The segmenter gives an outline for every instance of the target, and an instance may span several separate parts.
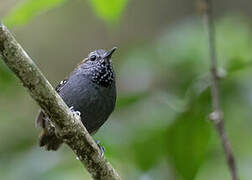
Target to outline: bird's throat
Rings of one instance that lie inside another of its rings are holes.
[[[104,87],[110,87],[112,84],[114,80],[114,73],[112,65],[112,63],[110,62],[102,61],[104,62],[99,62],[94,68],[92,74],[92,81],[97,84]]]

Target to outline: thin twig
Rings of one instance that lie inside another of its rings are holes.
[[[47,114],[56,128],[57,135],[72,149],[78,158],[86,168],[93,178],[93,179],[112,180],[119,180],[121,179],[115,170],[107,160],[102,156],[98,147],[81,122],[79,118],[75,117],[63,101],[32,60],[14,38],[4,25],[0,23],[0,55],[9,68],[13,71],[27,89],[31,96]]]
[[[233,180],[238,180],[237,170],[234,155],[233,155],[231,146],[224,127],[223,115],[222,111],[220,107],[220,100],[218,84],[219,76],[218,78],[217,67],[216,53],[215,42],[215,32],[213,18],[212,7],[211,0],[203,0],[202,5],[206,24],[206,28],[208,32],[209,47],[209,51],[211,64],[211,74],[212,84],[211,89],[213,108],[214,112],[210,115],[211,120],[213,120],[222,143],[226,157],[228,166],[229,166],[230,172]]]

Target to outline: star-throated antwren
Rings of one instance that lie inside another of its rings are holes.
[[[90,134],[93,134],[102,126],[114,109],[116,100],[116,96],[115,75],[113,70],[111,57],[116,49],[115,47],[108,51],[102,50],[96,50],[90,53],[88,57],[81,62],[73,72],[56,87],[56,90],[70,109],[75,113],[79,114],[82,122]],[[62,143],[62,141],[55,135],[54,126],[49,127],[50,123],[49,122],[50,120],[46,114],[41,110],[35,122],[43,129],[39,139],[40,146],[45,146],[47,150],[57,150]]]

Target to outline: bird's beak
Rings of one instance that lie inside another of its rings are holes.
[[[110,59],[112,55],[115,51],[117,48],[118,47],[113,47],[113,48],[105,53],[104,58],[106,58]]]

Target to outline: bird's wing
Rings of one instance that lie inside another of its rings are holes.
[[[36,126],[41,126],[39,127],[45,128],[45,121],[46,117],[47,117],[43,111],[44,110],[40,110],[35,122],[36,122]],[[59,93],[66,83],[67,83],[68,79],[69,78],[66,78],[60,82],[56,87],[55,89],[57,93],[58,92]]]
[[[64,86],[67,82],[68,80],[68,78],[67,78],[63,80],[56,86],[56,89],[55,87],[56,92],[60,92],[60,91]]]

